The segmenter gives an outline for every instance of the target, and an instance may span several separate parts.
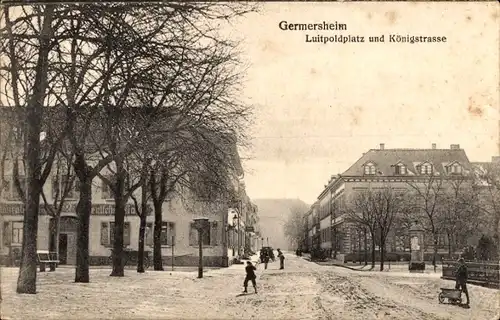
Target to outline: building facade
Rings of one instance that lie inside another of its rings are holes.
[[[319,227],[314,228],[310,224],[304,238],[309,239],[316,229],[320,231],[319,243],[317,247],[327,250],[329,255],[339,254],[339,259],[352,260],[359,260],[359,255],[367,250],[369,236],[355,225],[347,221],[346,208],[352,207],[355,196],[361,192],[374,189],[380,189],[389,186],[397,192],[411,191],[412,187],[426,184],[431,178],[440,179],[445,184],[449,181],[463,179],[465,184],[472,184],[473,179],[471,175],[472,165],[463,149],[458,145],[451,145],[449,149],[438,149],[434,143],[430,149],[386,149],[383,143],[379,149],[372,149],[365,153],[349,168],[341,174],[331,177],[315,204],[318,215],[318,221]],[[409,252],[410,248],[404,236],[393,231],[389,235],[386,245],[386,251],[389,255],[394,252],[402,255]],[[439,236],[438,245],[440,254],[447,255],[449,248],[448,238],[444,234]],[[431,253],[432,249],[432,237],[426,236],[426,252]],[[308,220],[314,220],[314,208],[308,214]],[[307,241],[309,246],[314,246],[314,241]],[[381,248],[376,247],[377,251]]]
[[[181,195],[168,198],[162,205],[161,245],[163,262],[168,265],[181,266],[193,266],[198,264],[198,235],[192,220],[201,217],[208,218],[211,226],[203,234],[202,242],[205,266],[228,266],[232,263],[236,245],[235,238],[239,238],[242,247],[239,253],[243,254],[246,246],[248,251],[255,247],[256,239],[257,210],[244,191],[243,172],[235,144],[233,149],[236,172],[230,180],[237,196],[230,199],[201,200],[185,189],[178,190]],[[24,191],[26,183],[21,160],[16,167],[10,150],[14,151],[22,146],[22,137],[12,139],[12,135],[16,136],[16,128],[10,125],[16,121],[0,116],[1,176],[0,213],[0,260],[2,264],[12,265],[19,261],[22,246],[24,205],[16,180]],[[40,200],[40,211],[38,225],[37,250],[57,249],[61,263],[71,265],[76,263],[78,219],[76,213],[76,208],[79,198],[78,183],[72,183],[61,206],[59,222],[59,236],[53,231],[57,217],[52,209],[56,199],[61,200],[60,194],[64,187],[59,173],[65,169],[57,162],[43,187],[43,195]],[[92,183],[92,206],[90,219],[89,244],[90,265],[99,265],[108,264],[114,241],[114,223],[115,203],[110,189],[104,181],[97,176]],[[138,251],[140,220],[134,205],[134,201],[130,199],[125,208],[124,244],[127,251]],[[152,259],[154,217],[150,209],[146,226],[145,249]],[[134,191],[134,197],[140,202],[141,189]],[[102,169],[101,176],[110,175],[109,169]],[[239,226],[236,227],[233,212],[237,212]],[[234,238],[235,232],[240,235]]]
[[[227,266],[231,264],[235,245],[234,229],[240,232],[241,243],[254,243],[257,236],[250,230],[246,231],[245,227],[253,225],[250,217],[256,215],[256,210],[244,210],[241,215],[240,226],[235,228],[233,218],[229,213],[236,211],[227,203],[210,203],[193,201],[187,204],[185,200],[178,197],[166,201],[163,205],[163,216],[161,237],[162,255],[165,264],[170,265],[174,256],[174,266],[198,265],[198,234],[193,225],[193,219],[202,216],[210,220],[210,229],[204,232],[203,242],[205,263],[209,266]],[[92,190],[92,213],[90,219],[90,228],[89,251],[91,265],[107,264],[113,243],[113,226],[115,207],[106,184],[96,177]],[[48,250],[53,246],[50,241],[57,241],[61,264],[76,264],[77,219],[76,210],[78,199],[78,191],[73,189],[64,201],[60,216],[60,230],[59,239],[51,239],[51,226],[56,218],[52,217],[49,210],[45,210],[42,200],[39,220],[37,245],[39,250]],[[5,264],[20,253],[22,243],[24,206],[14,187],[12,176],[4,175],[4,190],[0,199],[1,231],[2,242],[0,248],[2,260]],[[126,249],[134,251],[138,248],[140,219],[131,200],[126,207],[124,242]],[[152,254],[154,217],[149,213],[147,220],[145,250]],[[50,178],[44,186],[44,192],[49,203],[53,202],[52,195],[56,186]]]

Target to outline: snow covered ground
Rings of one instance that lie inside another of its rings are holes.
[[[455,306],[439,304],[437,297],[441,287],[452,287],[454,282],[439,279],[439,273],[411,274],[404,271],[381,272],[373,271],[362,272],[331,266],[321,266],[287,254],[285,270],[278,270],[279,262],[271,263],[266,271],[263,265],[258,266],[258,294],[240,295],[244,276],[244,265],[234,265],[229,268],[207,270],[203,279],[196,279],[197,271],[149,271],[144,274],[138,274],[133,270],[127,270],[124,278],[109,277],[110,269],[91,269],[91,284],[77,284],[73,282],[74,270],[69,268],[60,268],[55,272],[38,273],[38,295],[16,295],[15,290],[18,269],[4,268],[1,273],[2,302],[1,309],[1,319],[184,319],[350,319],[356,320],[375,319],[426,319],[457,319],[498,320],[500,305],[500,291],[470,285],[471,309],[465,309]]]

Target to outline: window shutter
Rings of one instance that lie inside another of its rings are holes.
[[[212,226],[210,233],[211,231],[210,237],[212,247],[213,246],[217,246],[218,244],[218,223],[215,221],[213,221],[211,225],[211,228]]]
[[[198,232],[194,227],[194,223],[190,223],[189,230],[189,244],[190,246],[194,246],[197,244],[198,236],[197,232]]]
[[[130,222],[125,222],[124,225],[124,244],[125,246],[129,246],[131,242],[131,237]]]
[[[52,199],[56,199],[56,194],[59,200],[61,198],[61,194],[59,192],[59,182],[57,177],[55,175],[52,179]]]
[[[9,246],[11,243],[11,237],[12,233],[11,226],[10,222],[4,222],[3,229],[3,244],[7,246]]]
[[[114,222],[110,222],[109,225],[109,242],[108,244],[112,246],[114,245],[114,239],[115,233],[114,228],[115,230],[115,224]]]
[[[171,235],[170,237],[172,244],[170,245],[175,246],[176,240],[176,234],[175,223],[172,222],[171,225],[171,230],[170,235]]]
[[[101,245],[107,245],[110,243],[109,240],[109,226],[107,222],[101,222]]]
[[[174,230],[175,228],[175,224],[173,222],[169,222],[168,225],[168,230],[167,234],[168,238],[167,240],[167,244],[171,246],[173,245],[172,238],[175,234]]]
[[[3,192],[2,192],[4,196],[2,197],[5,199],[10,199],[10,180],[6,178],[4,178],[4,180],[2,184]]]
[[[169,243],[168,237],[170,236],[168,226],[169,228],[169,222],[163,221],[161,225],[161,229],[160,240],[161,245],[168,245]]]
[[[154,234],[153,223],[150,222],[146,224],[147,229],[146,240],[146,245],[149,246],[153,246],[153,238]]]

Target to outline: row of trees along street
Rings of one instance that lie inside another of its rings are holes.
[[[439,245],[439,237],[446,236],[449,256],[453,256],[456,250],[463,250],[468,238],[476,236],[480,239],[476,255],[470,258],[481,260],[493,260],[499,256],[499,247],[494,245],[500,241],[500,165],[495,163],[485,164],[480,168],[470,171],[468,175],[458,176],[451,179],[433,175],[417,180],[407,182],[405,187],[397,188],[388,184],[384,185],[374,184],[366,189],[352,194],[343,208],[333,206],[332,210],[336,210],[336,216],[344,216],[347,223],[351,224],[360,241],[364,241],[364,248],[370,248],[372,268],[375,268],[376,248],[380,248],[380,270],[384,270],[384,261],[386,257],[386,247],[389,236],[394,235],[404,243],[406,248],[410,248],[409,229],[416,220],[423,226],[427,237],[431,239],[433,255],[433,264],[436,264]],[[297,237],[304,228],[304,220],[294,216],[289,221],[288,228],[296,231],[288,231],[288,234]],[[333,228],[333,239],[338,238],[338,228]],[[368,251],[364,250],[366,265]]]
[[[141,219],[139,247],[143,258],[146,213],[151,210],[147,203],[152,202],[154,213],[154,270],[162,270],[160,239],[163,202],[176,191],[188,189],[199,198],[229,197],[231,190],[227,182],[233,171],[236,144],[245,145],[245,129],[250,119],[251,109],[239,100],[242,75],[237,42],[229,40],[220,32],[220,24],[256,9],[247,4],[201,3],[128,4],[39,5],[41,6],[2,7],[0,28],[2,65],[0,70],[2,79],[1,102],[4,115],[12,125],[7,136],[6,148],[2,148],[1,179],[5,181],[6,158],[12,160],[12,172],[16,188],[25,206],[21,259],[17,293],[36,293],[37,237],[39,210],[46,210],[57,221],[67,196],[76,187],[80,194],[76,211],[78,219],[76,282],[89,282],[89,223],[92,205],[91,186],[96,177],[102,179],[111,191],[115,206],[114,219],[113,276],[124,276],[123,255],[125,204],[132,200]],[[49,177],[55,179],[58,186],[53,194],[54,202],[48,203],[43,187]],[[59,227],[57,222],[50,230],[57,235]],[[145,272],[139,259],[138,272]],[[138,198],[134,191],[141,189],[142,197]]]

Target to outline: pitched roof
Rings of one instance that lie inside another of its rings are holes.
[[[419,174],[417,166],[424,163],[431,163],[434,167],[434,172],[442,175],[446,175],[446,166],[454,162],[458,162],[466,170],[471,170],[471,164],[464,150],[462,149],[371,149],[360,158],[348,169],[341,176],[364,176],[364,165],[370,163],[374,163],[376,168],[376,176],[395,176],[395,171],[394,166],[399,163],[405,164],[409,176],[414,176]]]

